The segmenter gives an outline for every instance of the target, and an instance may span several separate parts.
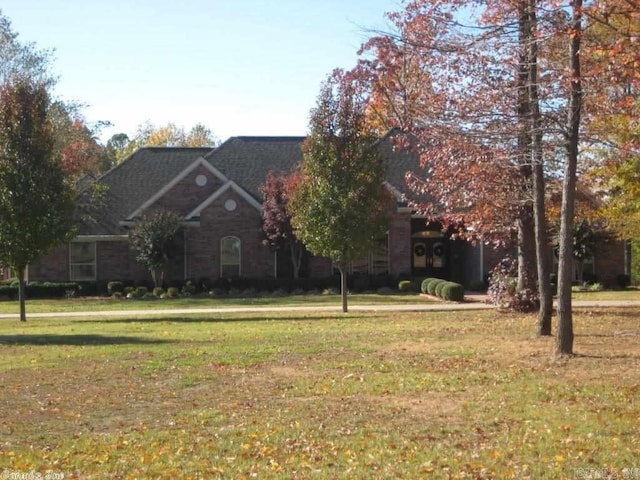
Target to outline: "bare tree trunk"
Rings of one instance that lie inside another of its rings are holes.
[[[575,193],[582,95],[581,87],[580,54],[580,48],[582,29],[582,0],[575,0],[571,2],[572,8],[572,23],[570,32],[570,49],[571,87],[567,125],[566,150],[567,154],[563,185],[560,226],[559,264],[558,271],[558,334],[556,348],[557,355],[573,355],[573,343],[574,339],[572,317],[571,288],[571,279],[573,255],[573,228]]]
[[[20,321],[25,322],[26,320],[26,311],[25,300],[26,296],[25,281],[25,274],[26,266],[18,266],[17,271],[19,283],[18,291],[19,297],[20,317]]]
[[[533,175],[534,217],[538,283],[538,289],[540,297],[540,308],[538,316],[538,335],[543,336],[551,335],[551,323],[553,300],[550,282],[551,262],[545,211],[545,185],[542,146],[542,134],[541,115],[539,103],[537,58],[538,60],[537,29],[537,0],[527,0],[527,30],[526,34],[528,58],[527,64],[528,70],[528,89],[531,112],[531,152]]]
[[[296,240],[293,240],[289,242],[290,248],[290,253],[292,262],[293,270],[293,277],[298,280],[301,266],[303,249],[302,245]]]
[[[518,282],[517,287],[518,291],[526,289],[536,290],[536,263],[534,235],[534,224],[532,206],[528,204],[523,208],[518,221]]]
[[[345,267],[339,265],[339,269],[341,280],[341,288],[342,310],[343,314],[348,312],[347,296],[348,291],[347,290],[347,272]]]

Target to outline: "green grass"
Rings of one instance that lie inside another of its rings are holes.
[[[97,297],[62,299],[41,299],[27,300],[26,305],[27,313],[89,311],[130,310],[155,310],[177,308],[203,308],[257,306],[271,305],[276,306],[340,305],[340,295],[293,295],[275,298],[267,297],[245,298],[208,298],[192,297],[156,300],[122,299],[118,300],[106,297]],[[361,304],[399,304],[426,303],[434,301],[415,294],[398,294],[388,295],[366,294],[349,295],[349,302],[354,305]],[[0,313],[19,313],[19,305],[17,301],[6,301],[0,301]]]
[[[580,478],[606,469],[622,478],[621,468],[635,468],[640,457],[640,343],[640,311],[630,309],[585,309],[575,311],[575,358],[553,358],[553,338],[535,337],[535,316],[496,313],[491,311],[422,313],[263,313],[104,318],[9,320],[0,320],[0,471],[64,473],[65,479],[138,478],[409,478]]]
[[[578,300],[640,300],[640,289],[633,287],[631,287],[624,290],[612,290],[580,292],[572,292],[572,298]]]

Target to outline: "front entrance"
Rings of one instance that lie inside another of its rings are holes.
[[[445,279],[450,279],[450,268],[451,246],[447,234],[443,231],[441,222],[428,222],[423,218],[418,218],[414,217],[411,221],[412,234],[411,247],[411,254],[412,276],[417,277],[431,277]]]
[[[430,238],[425,237],[421,238],[412,238],[412,275],[416,276],[431,277],[448,279],[448,247],[446,239],[442,238]]]

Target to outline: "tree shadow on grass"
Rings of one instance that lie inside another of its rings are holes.
[[[0,345],[63,345],[76,346],[97,345],[156,344],[170,343],[172,340],[158,339],[154,339],[126,336],[116,336],[89,334],[75,334],[67,335],[49,334],[31,335],[18,334],[14,335],[0,335]]]
[[[229,318],[209,317],[178,317],[122,318],[114,317],[97,320],[80,320],[81,323],[115,324],[120,323],[126,324],[137,323],[227,323],[250,322],[283,321],[299,321],[310,322],[324,320],[350,321],[368,319],[372,318],[372,315],[361,314],[355,315],[349,313],[347,317],[340,314],[329,313],[331,314],[313,314],[308,316],[296,317],[268,317],[270,316],[242,317],[234,316]]]

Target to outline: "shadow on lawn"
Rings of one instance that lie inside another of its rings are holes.
[[[80,346],[93,345],[114,345],[137,344],[157,344],[170,343],[170,340],[158,339],[150,339],[137,337],[123,336],[113,336],[89,334],[57,335],[52,334],[30,335],[18,335],[0,335],[0,345],[67,345],[71,346],[76,345]]]
[[[350,313],[347,318],[341,314],[310,314],[309,316],[291,317],[270,317],[266,316],[246,317],[238,317],[236,316],[228,318],[210,317],[161,317],[139,318],[121,318],[115,317],[96,320],[78,320],[83,324],[88,323],[111,324],[124,323],[122,324],[139,323],[236,323],[240,322],[291,321],[312,321],[327,320],[348,321],[370,319],[375,315],[375,312],[371,312],[367,315],[363,314],[354,315]]]

